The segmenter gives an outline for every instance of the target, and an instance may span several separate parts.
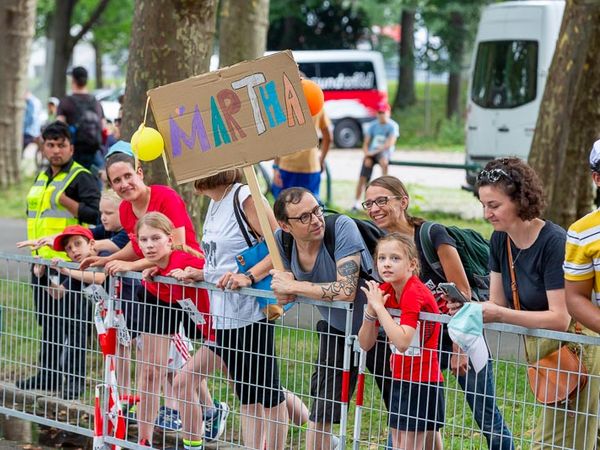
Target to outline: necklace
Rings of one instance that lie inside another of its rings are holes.
[[[220,199],[212,204],[211,208],[210,213],[211,218],[213,218],[219,209],[221,205],[221,203],[224,198],[233,186],[233,184],[230,184],[225,190],[222,195]]]
[[[514,259],[513,259],[512,264],[512,268],[514,271],[515,265],[517,261],[524,249],[519,249],[519,251]]]

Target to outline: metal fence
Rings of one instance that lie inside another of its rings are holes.
[[[50,268],[51,262],[0,253],[0,413],[94,438],[96,448],[113,445],[128,448],[148,448],[138,445],[139,435],[150,431],[154,448],[183,448],[183,440],[204,433],[204,448],[321,448],[390,449],[389,417],[385,404],[394,405],[392,394],[398,381],[391,377],[389,356],[394,350],[381,338],[370,353],[360,349],[352,331],[351,306],[343,302],[324,303],[303,298],[278,321],[254,325],[250,317],[231,317],[245,333],[217,333],[216,340],[198,337],[190,342],[179,333],[157,336],[135,332],[148,329],[143,323],[162,313],[160,327],[171,327],[176,308],[159,305],[164,311],[139,312],[139,306],[149,299],[131,297],[131,282],[141,280],[137,272],[110,278],[104,283],[105,297],[100,290],[84,292],[73,273],[55,278],[53,271],[41,281],[31,275],[34,262]],[[491,361],[479,374],[472,368],[459,378],[446,369],[443,382],[444,414],[439,433],[426,433],[426,448],[480,449],[515,449],[519,448],[594,449],[597,445],[598,393],[600,382],[600,337],[538,330],[500,324],[485,325]],[[589,374],[586,388],[569,403],[545,408],[535,401],[528,385],[523,343],[527,336],[529,354],[542,354],[550,343],[568,342],[583,355]],[[223,364],[225,352],[239,346],[247,348],[240,363]],[[421,324],[439,322],[444,329],[450,317],[421,313]],[[442,342],[437,352],[443,368],[454,352]],[[339,331],[326,325],[341,313],[345,315],[345,330]],[[244,293],[272,298],[271,293],[244,288]],[[180,366],[191,356],[198,361],[195,369]],[[270,360],[268,344],[271,335],[276,358]],[[30,378],[44,369],[46,383]],[[334,422],[321,433],[313,432],[323,422]],[[168,278],[158,278],[165,286],[179,284]],[[431,408],[432,402],[418,400],[419,408]],[[77,266],[62,262],[51,269]],[[208,291],[217,289],[212,285],[197,283]],[[228,413],[221,430],[217,421]],[[309,421],[309,414],[315,414],[321,419]],[[270,368],[273,361],[278,364],[277,370]],[[327,403],[332,395],[338,400]]]

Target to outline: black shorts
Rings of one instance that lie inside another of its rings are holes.
[[[282,403],[285,399],[280,383],[279,372],[274,346],[274,326],[266,321],[262,320],[240,328],[215,330],[216,344],[210,348],[222,358],[235,385],[235,391],[242,405],[246,405],[260,403],[266,408],[272,408]]]
[[[402,431],[436,431],[443,427],[445,418],[444,412],[445,404],[444,400],[443,383],[424,383],[399,380],[394,380],[392,384],[392,395],[390,404],[389,423],[389,427]]]
[[[331,327],[326,321],[322,320],[317,323],[317,329],[319,333],[319,353],[311,379],[311,395],[313,399],[310,415],[310,421],[318,423],[340,423],[344,349],[346,340],[343,332]],[[392,393],[391,388],[392,375],[389,362],[390,356],[390,349],[384,340],[378,339],[374,347],[367,353],[366,366],[369,371],[374,377],[386,406],[389,410],[388,403]],[[350,371],[349,395],[351,398],[356,385],[359,367],[351,366]]]
[[[135,296],[138,303],[136,317],[132,317],[128,319],[128,328],[133,332],[163,335],[172,335],[178,333],[180,323],[183,323],[184,329],[187,337],[193,340],[202,338],[206,327],[210,326],[208,322],[203,325],[196,325],[177,302],[171,303],[167,303],[160,300],[141,285],[136,290]]]
[[[388,155],[387,151],[385,152],[381,152],[371,156],[367,155],[364,159],[361,167],[360,176],[366,178],[368,182],[371,177],[375,164],[381,164],[382,159],[388,160]],[[365,163],[368,158],[372,161],[371,167],[366,167]]]

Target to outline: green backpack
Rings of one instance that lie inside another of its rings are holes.
[[[454,226],[446,226],[447,233],[456,241],[456,247],[468,279],[469,284],[471,288],[471,295],[473,300],[484,301],[489,298],[489,259],[490,249],[489,242],[475,230],[469,229],[464,229]],[[432,242],[430,233],[434,222],[427,221],[422,224],[419,233],[420,244],[428,264],[438,276],[446,280],[443,270],[436,251]]]

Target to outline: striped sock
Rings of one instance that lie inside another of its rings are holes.
[[[203,442],[202,440],[196,441],[183,439],[184,449],[187,450],[198,450],[203,448]]]

